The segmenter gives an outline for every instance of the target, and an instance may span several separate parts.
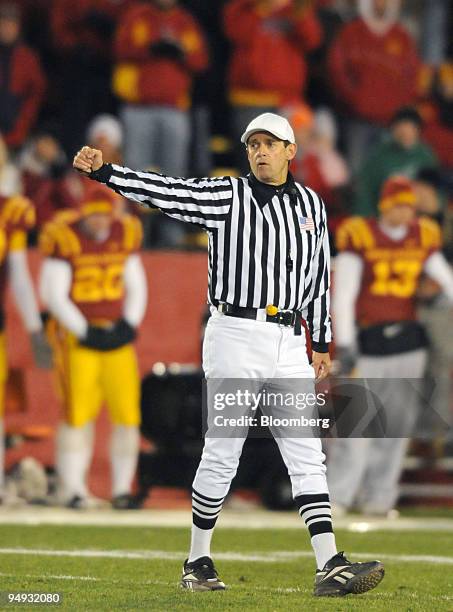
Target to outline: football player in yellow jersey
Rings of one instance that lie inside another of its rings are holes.
[[[51,354],[43,332],[43,328],[28,267],[26,252],[27,248],[27,233],[35,226],[35,210],[30,200],[19,195],[10,197],[0,197],[0,504],[4,496],[4,426],[3,421],[5,388],[7,377],[7,366],[6,343],[4,331],[4,310],[7,282],[11,285],[16,304],[21,315],[24,325],[30,336],[35,362],[40,367],[51,367]]]
[[[373,388],[383,405],[388,437],[395,431],[401,432],[399,437],[345,438],[333,440],[328,460],[329,490],[338,515],[354,506],[369,514],[389,515],[398,498],[398,482],[406,450],[418,413],[417,381],[423,377],[426,360],[426,335],[416,316],[416,293],[420,276],[424,273],[438,282],[447,297],[453,304],[453,273],[440,251],[441,243],[440,230],[436,223],[426,218],[415,216],[416,196],[411,182],[403,177],[393,177],[384,184],[379,205],[379,219],[350,218],[339,227],[337,235],[338,255],[336,259],[332,310],[335,329],[336,351],[342,374],[348,374],[356,364],[356,377],[372,379]],[[409,386],[405,379],[416,379]]]
[[[129,215],[116,215],[114,211],[116,195],[109,190],[87,180],[85,193],[78,212],[59,215],[44,227],[39,240],[41,250],[46,257],[41,274],[41,295],[52,317],[49,329],[64,410],[64,416],[57,435],[56,465],[61,487],[61,498],[64,503],[75,508],[88,507],[94,503],[88,492],[86,478],[92,456],[94,423],[103,401],[107,404],[113,424],[111,444],[112,490],[113,506],[122,509],[136,507],[131,488],[138,456],[140,415],[139,376],[135,352],[132,343],[145,312],[147,293],[145,273],[138,253],[142,238],[141,224],[136,217]]]

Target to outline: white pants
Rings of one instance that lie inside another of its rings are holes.
[[[347,508],[357,505],[364,513],[385,513],[394,507],[398,497],[398,483],[409,440],[418,416],[418,398],[416,386],[423,376],[426,360],[426,350],[420,349],[401,354],[381,357],[361,356],[357,365],[357,374],[359,378],[373,379],[373,390],[378,395],[384,406],[388,422],[397,423],[399,431],[405,432],[405,438],[340,438],[332,440],[329,446],[328,461],[328,478],[331,501]],[[413,388],[405,381],[392,380],[391,385],[387,381],[397,377],[403,379],[415,379]],[[379,382],[374,379],[382,379],[382,386]]]
[[[276,324],[226,316],[213,309],[213,313],[207,325],[203,346],[203,367],[209,384],[209,379],[277,379],[280,387],[283,379],[294,379],[288,385],[288,391],[294,389],[295,379],[305,379],[304,389],[310,380],[314,380],[314,371],[308,361],[304,335],[295,337],[293,328],[280,326]],[[193,484],[195,491],[212,498],[224,498],[236,473],[246,435],[231,437],[209,437],[208,430],[201,460]],[[320,439],[313,437],[280,437],[276,439],[291,480],[293,497],[303,494],[314,494],[327,493],[327,486],[323,453]],[[208,400],[208,420],[212,417],[213,405]],[[301,416],[294,411],[292,416]]]

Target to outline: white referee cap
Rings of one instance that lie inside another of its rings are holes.
[[[269,132],[277,138],[295,144],[295,138],[293,130],[287,119],[274,113],[263,113],[251,121],[242,135],[241,140],[242,143],[247,143],[248,138],[254,133],[259,132]]]

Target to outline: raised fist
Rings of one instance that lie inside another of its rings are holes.
[[[103,163],[102,151],[86,146],[84,146],[75,156],[73,162],[73,167],[78,171],[85,174],[89,174],[97,170],[102,167]]]

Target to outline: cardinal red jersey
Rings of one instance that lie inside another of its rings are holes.
[[[0,196],[0,310],[3,310],[7,280],[7,254],[12,251],[26,249],[27,245],[27,233],[35,226],[36,218],[34,206],[30,200],[20,195],[6,198]]]
[[[356,318],[361,327],[391,321],[412,320],[416,318],[415,305],[415,295],[424,263],[431,254],[440,248],[441,242],[440,227],[428,218],[417,218],[411,224],[405,237],[400,240],[392,240],[380,228],[378,220],[353,217],[344,221],[337,231],[337,247],[340,252],[351,252],[360,256],[363,262],[363,271],[360,292],[356,308]],[[341,286],[336,289],[341,292]]]
[[[113,219],[108,238],[101,242],[89,238],[81,229],[81,215],[72,211],[67,216],[61,215],[45,225],[39,239],[40,248],[45,256],[65,260],[72,266],[72,283],[69,296],[89,322],[114,321],[122,316],[125,293],[124,282],[125,264],[130,254],[139,251],[142,239],[142,230],[140,221],[129,214]]]

